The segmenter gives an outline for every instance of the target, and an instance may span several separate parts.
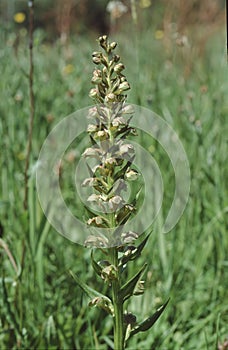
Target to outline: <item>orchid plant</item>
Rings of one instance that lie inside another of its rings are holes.
[[[140,238],[137,232],[125,230],[125,226],[137,211],[137,202],[141,193],[140,178],[140,173],[133,165],[135,154],[134,146],[127,139],[131,136],[136,135],[136,130],[129,125],[134,111],[131,105],[126,103],[126,91],[131,88],[123,72],[125,68],[118,55],[114,53],[117,43],[108,41],[107,35],[103,35],[98,40],[101,50],[92,53],[92,59],[97,68],[94,70],[91,82],[94,86],[91,90],[89,95],[95,101],[95,106],[90,109],[88,117],[92,120],[88,126],[87,131],[92,145],[85,150],[83,155],[87,162],[89,177],[85,179],[82,185],[92,191],[87,200],[91,207],[86,207],[88,229],[91,231],[85,242],[85,246],[91,248],[91,263],[95,272],[107,286],[107,295],[102,294],[87,285],[71,272],[73,277],[90,299],[89,305],[102,308],[113,318],[114,326],[114,350],[120,350],[125,349],[126,341],[137,333],[150,329],[165,309],[168,301],[149,317],[138,323],[135,315],[125,309],[127,302],[132,297],[144,293],[144,282],[142,276],[146,269],[146,264],[139,268],[130,279],[126,280],[126,271],[129,264],[140,256],[149,238],[149,233],[143,233]],[[124,196],[128,186],[138,188],[134,198]],[[97,249],[104,255],[104,259],[98,261],[95,257]]]

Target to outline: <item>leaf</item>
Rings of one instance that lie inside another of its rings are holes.
[[[92,249],[91,254],[92,265],[94,270],[100,277],[101,275],[102,269],[100,265],[96,262],[93,256],[94,256],[93,251]]]
[[[49,345],[51,345],[51,341],[53,337],[55,340],[56,334],[56,328],[54,320],[53,315],[50,315],[48,318],[46,325],[46,336],[48,344]]]
[[[147,264],[144,264],[142,268],[127,282],[121,287],[120,292],[120,297],[123,301],[127,300],[131,295],[132,297],[135,288],[137,284],[140,279],[142,274],[147,266]]]
[[[69,272],[72,277],[73,277],[76,282],[81,288],[89,298],[100,297],[111,303],[111,300],[109,298],[90,287],[79,279],[77,275],[75,275],[70,269]]]
[[[97,145],[97,143],[93,137],[91,136],[93,135],[90,135],[90,139],[93,146],[96,145]]]
[[[81,288],[89,298],[100,297],[101,297],[111,302],[111,300],[109,298],[90,287],[79,279],[70,269],[69,272],[70,274],[76,282]]]
[[[116,217],[119,226],[122,225],[124,225],[135,210],[135,208],[133,204],[132,203],[124,205],[120,210],[119,210],[117,214],[117,219]]]
[[[80,287],[91,300],[90,305],[96,305],[101,308],[104,309],[111,314],[113,314],[113,306],[111,301],[109,298],[90,287],[79,279],[70,269],[69,273]]]
[[[128,161],[127,161],[126,165],[121,169],[114,175],[114,181],[116,181],[118,179],[123,177],[128,168],[129,167],[131,166],[134,158],[134,156]]]
[[[142,251],[148,240],[151,233],[151,231],[138,246],[139,247],[135,247],[132,254],[127,255],[125,256],[124,254],[120,260],[121,261],[120,266],[121,266],[125,265],[128,261],[133,260],[140,256]]]
[[[139,324],[131,331],[130,336],[130,337],[138,333],[138,332],[142,332],[146,331],[151,328],[161,315],[166,307],[169,301],[169,298],[166,303],[161,306],[153,315],[149,317],[145,320]]]
[[[85,219],[91,218],[95,217],[99,215],[99,216],[101,218],[102,218],[103,223],[104,227],[108,227],[109,223],[107,219],[103,216],[102,216],[98,214],[101,212],[93,210],[92,210],[88,207],[85,205],[84,206],[84,214],[86,217]]]
[[[86,165],[88,169],[90,177],[93,177],[94,175],[94,174],[91,168],[86,161]]]

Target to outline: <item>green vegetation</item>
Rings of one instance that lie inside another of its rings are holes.
[[[129,306],[130,311],[138,315],[138,321],[145,319],[170,296],[170,303],[151,331],[141,333],[129,340],[128,349],[184,350],[203,349],[217,349],[217,344],[224,342],[227,336],[228,312],[228,238],[225,220],[228,209],[226,162],[227,156],[227,106],[228,78],[225,51],[225,40],[222,30],[210,38],[202,54],[194,44],[195,37],[190,35],[189,44],[177,45],[174,40],[170,49],[163,40],[156,39],[152,29],[136,33],[131,29],[133,39],[126,42],[130,30],[111,37],[119,43],[119,51],[126,65],[126,74],[131,85],[128,101],[150,108],[167,120],[180,137],[188,156],[191,170],[191,191],[187,207],[180,221],[172,231],[165,235],[159,234],[159,224],[155,225],[142,256],[137,261],[138,269],[147,260],[146,289],[144,295],[136,296]],[[29,184],[28,211],[24,211],[24,172],[28,130],[29,103],[28,98],[28,76],[27,34],[23,28],[18,35],[1,33],[0,55],[2,71],[0,83],[1,94],[0,111],[1,176],[0,203],[0,349],[113,349],[111,316],[97,308],[88,308],[88,300],[70,275],[69,269],[96,290],[99,283],[90,264],[90,250],[72,243],[54,231],[47,222],[39,206],[35,185],[35,170],[40,148],[49,131],[63,118],[74,111],[91,104],[88,95],[92,70],[91,53],[94,49],[95,37],[74,37],[66,47],[57,42],[53,45],[44,42],[42,30],[35,31],[34,64],[35,118]],[[164,204],[161,215],[165,216],[172,202],[174,183],[172,166],[164,150],[155,142],[148,140],[148,148],[159,165],[164,183]],[[129,279],[134,273],[136,265],[129,268]]]

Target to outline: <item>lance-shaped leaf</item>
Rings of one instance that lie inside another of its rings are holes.
[[[128,251],[126,246],[126,251],[123,255],[120,260],[120,265],[118,266],[122,266],[125,265],[128,261],[133,260],[134,260],[140,256],[142,251],[148,240],[151,233],[151,231],[138,246],[139,247],[135,247],[135,249],[129,249]]]
[[[133,155],[132,158],[128,161],[127,162],[125,166],[117,172],[114,176],[114,181],[115,181],[120,178],[123,178],[125,173],[127,170],[132,164],[134,157]]]
[[[90,139],[93,146],[97,145],[97,143],[93,136],[91,135],[90,134]]]
[[[100,277],[101,275],[102,269],[100,265],[95,261],[94,257],[93,250],[91,251],[91,255],[92,265],[94,270]]]
[[[133,295],[134,291],[134,290],[136,286],[147,266],[147,264],[144,264],[142,268],[127,282],[121,287],[119,297],[120,295],[120,299],[121,299],[124,301],[128,299],[129,297]]]
[[[122,225],[124,225],[135,210],[135,207],[131,204],[126,204],[120,209],[116,215],[116,218],[119,226]]]
[[[134,328],[132,330],[130,333],[130,337],[138,333],[138,332],[142,332],[146,331],[151,328],[161,315],[166,307],[169,301],[169,298],[166,303],[161,306],[153,315],[149,317],[145,320],[143,321]]]
[[[94,175],[94,174],[91,168],[88,164],[87,162],[86,165],[88,169],[90,177],[93,177]]]
[[[113,314],[113,306],[111,300],[106,296],[100,293],[83,282],[70,270],[69,273],[80,287],[91,300],[91,302],[92,304],[94,300],[99,300],[99,303],[95,303],[98,304],[96,305],[101,307],[107,311],[111,314]],[[102,301],[103,299],[103,303]],[[104,306],[105,304],[105,308]]]

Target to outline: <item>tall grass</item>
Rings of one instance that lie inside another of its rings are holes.
[[[129,342],[129,349],[183,350],[200,349],[216,349],[218,342],[222,343],[227,336],[228,310],[227,302],[228,298],[228,241],[226,219],[228,208],[227,200],[226,143],[227,125],[226,120],[228,109],[227,100],[228,82],[224,51],[224,38],[220,36],[212,37],[203,57],[199,59],[194,55],[194,49],[188,53],[193,56],[190,74],[185,74],[186,62],[183,47],[176,47],[167,58],[162,42],[154,39],[149,31],[140,34],[137,46],[138,54],[134,54],[136,47],[122,35],[116,36],[127,67],[126,73],[133,88],[129,95],[129,102],[143,105],[152,109],[168,121],[179,135],[187,153],[191,168],[191,192],[186,210],[177,226],[167,235],[160,237],[158,227],[154,228],[143,257],[139,264],[148,261],[147,288],[145,295],[137,297],[129,307],[144,319],[148,311],[157,307],[168,294],[171,298],[169,307],[150,333],[141,335]],[[88,92],[90,87],[89,77],[93,68],[90,64],[90,55],[94,39],[73,39],[70,48],[72,55],[66,56],[58,42],[54,45],[44,44],[41,31],[35,32],[34,62],[35,68],[34,86],[36,104],[33,139],[33,151],[30,171],[28,205],[28,211],[24,211],[23,204],[24,185],[23,176],[27,139],[28,95],[28,58],[24,53],[27,41],[26,33],[20,31],[20,43],[15,53],[15,38],[12,33],[7,36],[0,49],[2,72],[0,83],[1,93],[0,118],[1,170],[0,205],[1,236],[0,259],[1,274],[0,281],[0,348],[5,349],[61,349],[113,349],[112,322],[105,314],[95,309],[87,310],[87,300],[67,272],[71,269],[80,276],[87,275],[87,282],[96,288],[97,281],[89,264],[89,251],[81,246],[75,245],[56,233],[49,225],[40,209],[35,187],[34,171],[40,148],[45,137],[57,122],[70,113],[89,104]],[[172,200],[174,176],[166,154],[154,141],[148,139],[148,148],[160,166],[164,183],[165,193],[162,215],[166,214]],[[17,264],[16,270],[4,247],[4,243]]]

